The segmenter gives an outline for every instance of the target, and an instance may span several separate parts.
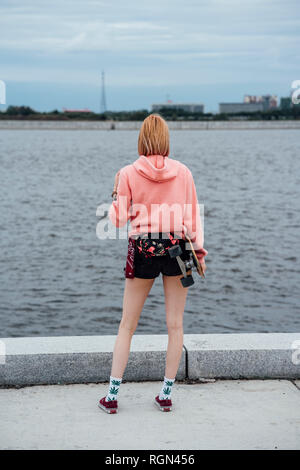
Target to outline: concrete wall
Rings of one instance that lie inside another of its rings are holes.
[[[247,334],[184,334],[184,346],[176,379],[224,378],[228,379],[249,378],[286,378],[295,379],[300,378],[300,333],[251,333]],[[108,381],[111,369],[112,356],[116,335],[101,336],[53,337],[7,338],[0,339],[0,385],[8,386],[42,384],[103,382]],[[168,335],[133,335],[129,359],[124,376],[125,381],[163,380]]]
[[[117,130],[139,130],[141,126],[142,122],[138,121],[121,121],[117,122],[107,121],[32,121],[0,120],[0,130],[88,130],[111,130],[112,126]],[[261,129],[300,129],[300,120],[284,120],[280,121],[168,121],[169,130],[212,130]]]

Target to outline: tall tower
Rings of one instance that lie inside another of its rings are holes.
[[[102,113],[106,112],[107,109],[106,104],[105,85],[105,74],[103,70],[101,76],[102,87],[101,94],[101,98],[100,113]]]

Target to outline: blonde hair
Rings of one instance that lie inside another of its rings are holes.
[[[140,131],[138,141],[138,151],[139,155],[143,155],[147,156],[152,155],[158,155],[169,156],[169,131],[168,126],[165,120],[158,114],[150,114],[143,122]]]

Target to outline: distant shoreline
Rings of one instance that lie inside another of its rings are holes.
[[[143,121],[82,121],[78,120],[74,121],[56,121],[14,120],[0,120],[0,130],[139,130]],[[300,120],[285,120],[261,121],[263,120],[251,121],[245,120],[243,121],[167,121],[170,130],[259,130],[274,129],[300,129]]]

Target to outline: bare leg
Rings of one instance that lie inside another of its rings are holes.
[[[183,342],[183,316],[188,289],[183,287],[180,281],[181,275],[177,276],[163,276],[165,299],[166,318],[168,333],[168,344],[166,362],[165,377],[171,379],[175,378],[179,365],[182,354]]]
[[[126,279],[123,300],[123,312],[114,348],[111,376],[119,378],[122,378],[127,364],[130,350],[131,340],[136,329],[143,306],[154,282],[154,279],[144,279],[135,278],[131,279]]]

